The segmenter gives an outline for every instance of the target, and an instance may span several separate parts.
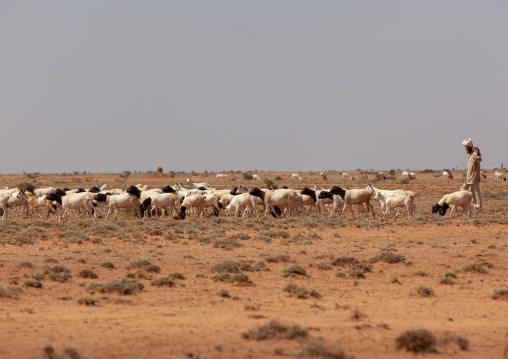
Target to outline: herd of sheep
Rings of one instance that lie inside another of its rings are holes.
[[[52,187],[35,189],[31,192],[13,188],[0,190],[0,215],[7,220],[10,211],[20,210],[32,219],[34,211],[42,218],[39,212],[40,208],[47,208],[46,220],[52,213],[60,220],[67,215],[70,221],[71,211],[86,216],[102,215],[106,221],[111,215],[116,218],[120,209],[131,208],[141,217],[153,216],[165,215],[175,218],[184,219],[188,216],[194,217],[212,215],[218,216],[222,211],[226,216],[247,217],[265,215],[280,216],[284,217],[310,213],[325,213],[331,216],[338,213],[345,215],[348,209],[352,216],[358,211],[375,217],[374,209],[370,202],[373,199],[379,201],[383,217],[393,210],[406,209],[408,218],[416,212],[415,192],[407,190],[385,190],[377,188],[371,184],[362,189],[345,189],[335,186],[329,189],[324,189],[318,186],[296,190],[285,187],[274,190],[255,188],[249,190],[240,185],[231,190],[210,188],[209,183],[194,183],[191,179],[187,179],[186,184],[178,183],[172,186],[167,185],[161,188],[151,189],[140,184],[126,189],[111,189],[105,184],[101,188],[93,187],[89,189],[57,189]],[[450,207],[450,216],[457,207],[462,207],[461,215],[467,212],[471,213],[471,192],[461,191],[445,195],[431,210],[444,216]],[[401,178],[416,178],[414,172],[404,171]],[[299,174],[293,172],[292,179],[303,180]],[[505,177],[502,173],[496,172],[496,181]],[[354,179],[347,173],[342,173],[344,179]],[[226,178],[227,174],[217,174],[215,178]],[[327,173],[321,172],[321,177],[327,181]],[[383,177],[389,175],[380,171],[378,176]],[[449,176],[448,171],[444,171],[442,176]],[[260,180],[258,175],[253,175],[254,180]]]

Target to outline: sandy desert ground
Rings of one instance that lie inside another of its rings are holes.
[[[302,173],[303,181],[290,180],[290,173],[260,172],[260,177],[297,189],[318,184],[328,188],[335,184],[348,188],[363,188],[374,181],[378,187],[386,189],[402,188],[417,191],[417,214],[409,220],[406,216],[381,218],[379,204],[373,200],[376,218],[359,214],[342,217],[313,214],[291,218],[240,219],[223,216],[183,220],[150,218],[143,221],[126,212],[116,220],[72,218],[69,222],[57,223],[56,218],[30,220],[18,211],[0,223],[0,358],[282,358],[286,357],[319,358],[408,358],[419,357],[454,358],[508,358],[508,182],[494,182],[491,176],[483,182],[484,212],[462,217],[433,215],[430,209],[444,194],[458,190],[463,182],[463,172],[454,170],[454,179],[444,179],[437,172],[419,172],[416,180],[402,181],[398,171],[388,180],[379,180],[371,172],[353,172],[355,180],[346,182],[337,171],[330,174],[327,182],[316,173]],[[175,173],[173,177],[142,173],[122,174],[73,174],[0,175],[0,187],[31,183],[38,187],[50,186],[77,188],[105,184],[120,188],[139,183],[157,187],[191,178],[197,182],[209,182],[213,187],[230,189],[240,184],[252,188],[256,182],[244,180],[241,173],[228,173],[228,178],[219,180],[211,173]],[[425,329],[432,334],[426,336],[419,332],[424,354],[396,348],[397,339],[409,330]]]

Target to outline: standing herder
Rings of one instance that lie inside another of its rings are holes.
[[[467,170],[466,179],[461,189],[471,191],[473,196],[473,205],[476,210],[482,210],[482,202],[480,188],[480,163],[482,159],[480,151],[478,147],[473,147],[473,143],[470,137],[468,140],[462,141],[462,145],[465,146],[467,152],[469,156],[468,168]]]

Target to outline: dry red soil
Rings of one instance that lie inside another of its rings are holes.
[[[508,295],[497,299],[491,294],[498,289],[508,289],[508,251],[507,184],[488,180],[483,183],[484,212],[462,217],[441,217],[430,212],[430,207],[445,194],[459,189],[464,175],[458,171],[453,180],[439,178],[439,173],[418,173],[418,179],[403,183],[397,178],[376,182],[377,187],[389,189],[403,188],[417,191],[417,214],[409,220],[405,216],[380,218],[379,205],[375,202],[376,219],[361,214],[331,217],[313,214],[289,219],[208,217],[181,221],[170,218],[141,220],[125,213],[116,221],[73,217],[69,222],[57,223],[55,219],[31,221],[20,213],[14,213],[0,225],[0,358],[42,358],[46,346],[54,348],[53,358],[245,358],[320,357],[308,350],[310,343],[321,342],[321,357],[343,350],[346,356],[358,358],[409,358],[421,356],[443,358],[507,358],[508,328]],[[256,183],[243,180],[242,174],[236,173],[218,182],[212,174],[177,174],[174,178],[132,173],[128,178],[113,174],[35,175],[1,175],[0,182],[3,187],[30,181],[37,186],[86,187],[108,183],[111,187],[126,188],[129,184],[145,183],[153,187],[174,183],[190,177],[197,182],[207,182],[219,188],[231,188],[241,183],[252,188]],[[271,178],[279,186],[286,184],[295,189],[318,184],[329,188],[333,183],[349,188],[364,188],[376,178],[373,173],[353,173],[357,180],[344,182],[339,173],[331,173],[326,183],[316,174],[303,173],[303,181],[292,181],[288,173],[260,173],[261,178]],[[396,338],[408,330],[421,329],[429,330],[438,340],[434,353],[419,354],[395,348]],[[306,339],[269,338],[265,340],[246,339],[242,335],[274,320],[289,326],[299,326],[307,331]],[[128,273],[144,286],[141,291],[129,294],[91,292],[89,285],[125,279]],[[242,262],[248,283],[215,281],[212,266],[225,261]],[[362,263],[363,273],[333,261],[344,256],[353,257]],[[289,282],[318,294],[299,297],[282,290]],[[172,287],[151,285],[152,281],[177,272],[185,278],[176,278]],[[446,335],[468,338],[468,349],[464,351],[455,344],[442,342]],[[66,283],[50,279],[56,265],[71,271]],[[284,277],[283,271],[293,265],[301,265],[307,274]],[[152,268],[127,268],[140,260],[151,261]],[[383,253],[400,260],[394,263],[372,259]],[[91,269],[99,278],[81,278],[80,271]],[[426,297],[417,294],[418,287],[430,289],[434,294]],[[43,288],[30,288],[25,282],[38,279]],[[260,262],[269,270],[250,270]],[[220,239],[230,239],[229,245],[221,249]],[[106,262],[114,263],[113,269],[102,266]],[[226,290],[229,296],[218,295],[220,290]],[[79,304],[87,300],[95,305]],[[288,180],[274,180],[277,175]]]

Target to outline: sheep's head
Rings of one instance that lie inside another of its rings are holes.
[[[107,198],[107,194],[102,194],[100,193],[96,195],[94,199],[96,200],[94,201],[101,202],[105,202]]]
[[[441,207],[437,202],[432,208],[432,213],[438,213]]]
[[[249,194],[260,198],[264,200],[264,192],[258,188],[255,188],[250,191],[249,190]]]
[[[139,198],[141,195],[141,191],[135,186],[130,186],[126,191],[127,193]]]
[[[168,185],[164,186],[161,190],[163,191],[161,192],[168,193],[174,193],[175,191],[171,186]]]
[[[346,192],[347,191],[337,186],[333,186],[331,190],[329,191],[333,194],[338,195],[343,199],[344,199]]]
[[[444,203],[444,205],[439,209],[439,213],[442,217],[443,216],[445,215],[447,210],[449,207],[450,206],[446,203]]]

